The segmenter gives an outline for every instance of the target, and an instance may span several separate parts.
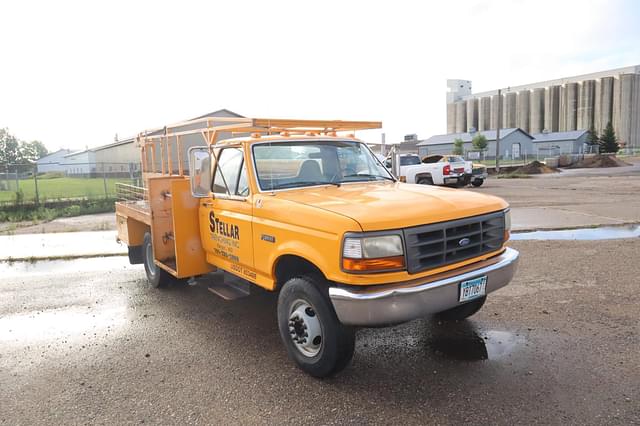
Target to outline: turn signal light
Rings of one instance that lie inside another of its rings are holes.
[[[366,259],[359,259],[343,258],[343,269],[347,271],[363,272],[372,271],[377,271],[399,269],[403,269],[405,265],[404,256],[393,256],[393,257]]]

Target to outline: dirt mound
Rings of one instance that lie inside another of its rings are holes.
[[[555,168],[550,167],[538,161],[534,161],[524,166],[520,167],[513,171],[514,174],[538,174],[555,173],[559,171]]]
[[[595,155],[591,156],[586,156],[581,160],[566,168],[599,168],[616,167],[626,166],[631,165],[619,159],[615,156],[611,155]]]

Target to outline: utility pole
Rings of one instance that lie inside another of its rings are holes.
[[[501,89],[498,89],[498,114],[496,134],[496,147],[495,166],[496,174],[498,174],[500,170],[499,169],[500,139],[500,131],[502,115],[502,104]]]

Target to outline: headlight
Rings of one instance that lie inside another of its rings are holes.
[[[395,234],[391,235],[373,236],[369,237],[351,236],[345,238],[343,245],[343,253],[342,266],[345,271],[362,272],[375,272],[393,270],[404,269],[405,265],[403,246],[401,235]]]

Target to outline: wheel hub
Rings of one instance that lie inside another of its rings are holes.
[[[308,357],[313,357],[319,353],[322,345],[322,334],[320,322],[314,309],[305,301],[298,300],[293,305],[290,313],[288,325],[290,336],[296,348],[304,355]]]

